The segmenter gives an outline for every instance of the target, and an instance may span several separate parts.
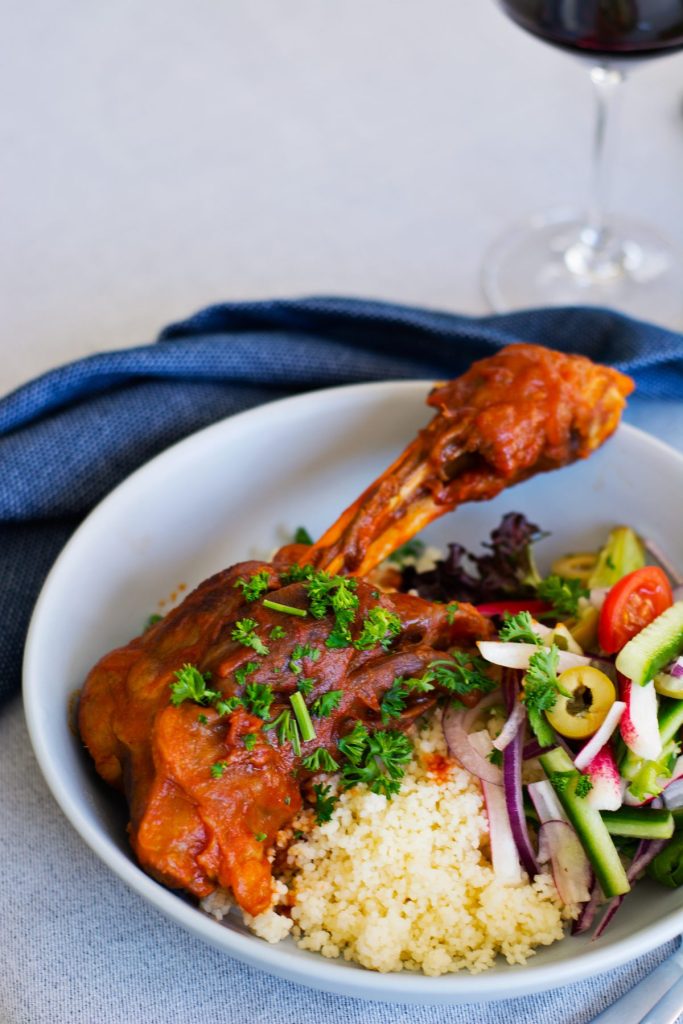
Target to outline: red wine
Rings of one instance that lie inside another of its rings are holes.
[[[683,47],[683,0],[500,0],[502,8],[520,26],[545,41],[558,46],[588,55],[627,58],[640,58],[673,52]]]

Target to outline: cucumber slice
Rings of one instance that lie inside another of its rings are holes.
[[[674,818],[670,811],[662,809],[623,807],[618,810],[601,812],[604,823],[610,835],[614,835],[644,839],[669,839],[674,833]]]
[[[643,685],[651,680],[671,661],[683,651],[683,601],[679,601],[666,610],[627,643],[619,653],[616,659],[616,667],[619,672],[631,680],[634,684]]]
[[[576,796],[576,784],[581,777],[566,752],[559,747],[540,755],[539,760],[583,846],[606,898],[624,894],[631,889],[621,860],[599,811],[590,806],[585,798]],[[559,778],[563,782],[558,785]]]

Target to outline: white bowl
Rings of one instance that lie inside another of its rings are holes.
[[[221,422],[186,439],[137,471],[96,508],[69,542],[48,577],[34,613],[27,642],[24,669],[24,698],[32,744],[48,785],[74,827],[108,867],[147,900],[193,934],[237,958],[283,978],[335,993],[391,1001],[430,1003],[494,1000],[547,989],[605,971],[663,942],[683,930],[683,890],[671,891],[645,881],[630,895],[603,939],[591,944],[589,937],[571,937],[539,951],[525,967],[500,963],[480,976],[461,973],[432,978],[407,972],[385,975],[302,951],[290,940],[272,946],[253,936],[235,920],[221,925],[144,874],[130,857],[121,805],[97,779],[68,721],[67,705],[90,667],[105,652],[139,633],[145,620],[184,585],[191,587],[222,567],[276,548],[300,524],[316,536],[382,470],[431,415],[424,405],[426,381],[371,384],[325,390],[269,404]],[[683,492],[683,456],[633,427],[624,426],[591,460],[534,479],[488,503],[465,506],[427,528],[425,539],[442,547],[451,539],[476,548],[506,511],[519,511],[553,534],[537,548],[542,565],[565,551],[596,547],[612,525],[627,522],[659,544],[676,563],[683,564],[680,497]]]

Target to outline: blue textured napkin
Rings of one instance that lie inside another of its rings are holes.
[[[360,300],[316,299],[215,305],[163,331],[157,343],[88,357],[45,374],[0,400],[0,700],[7,698],[19,684],[21,652],[31,610],[49,566],[78,522],[119,481],[162,449],[205,425],[268,400],[319,387],[376,379],[449,378],[461,373],[469,363],[513,341],[526,340],[584,354],[634,375],[640,396],[683,399],[683,335],[598,309],[539,310],[501,316],[473,318]]]

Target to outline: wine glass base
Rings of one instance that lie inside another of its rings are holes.
[[[505,234],[487,253],[482,274],[482,286],[487,300],[496,312],[543,306],[584,305],[609,306],[636,317],[657,322],[675,329],[683,329],[683,254],[650,227],[624,219],[612,219],[598,246],[583,218],[575,211],[557,210],[533,218]]]

